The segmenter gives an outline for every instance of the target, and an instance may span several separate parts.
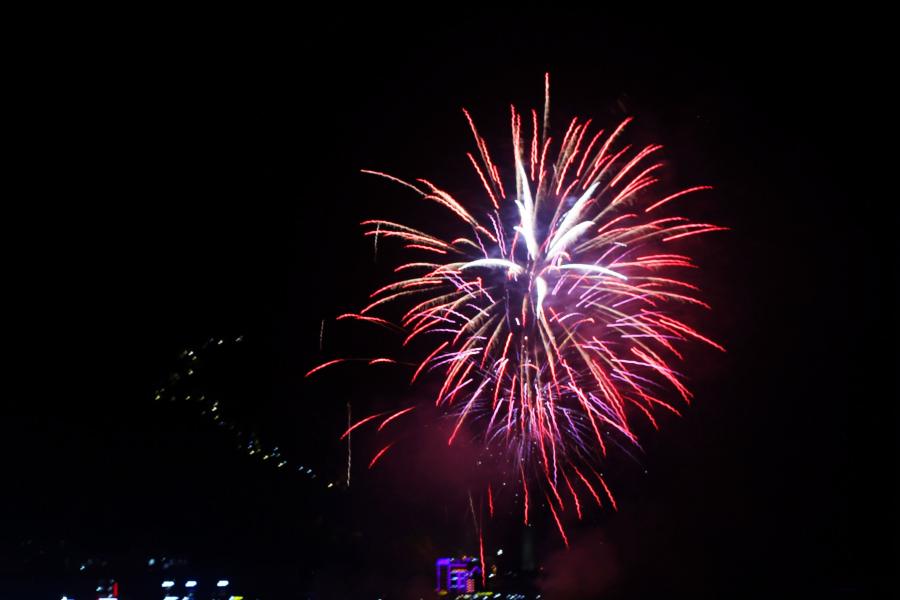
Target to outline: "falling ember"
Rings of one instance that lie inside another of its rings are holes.
[[[682,354],[687,344],[701,342],[724,352],[723,348],[680,320],[683,309],[702,310],[710,307],[695,296],[700,290],[680,277],[696,267],[681,247],[681,239],[726,229],[672,215],[672,208],[712,188],[700,185],[678,192],[654,195],[663,163],[658,160],[662,146],[654,144],[634,148],[621,140],[631,118],[602,131],[574,118],[556,145],[549,134],[549,80],[546,76],[542,128],[536,110],[523,117],[512,107],[512,159],[505,168],[495,163],[469,112],[463,111],[475,140],[475,150],[467,155],[483,200],[466,207],[449,193],[422,178],[411,184],[381,172],[363,171],[398,183],[434,204],[436,211],[458,226],[446,240],[395,222],[369,220],[363,223],[376,240],[400,242],[419,262],[409,262],[395,270],[411,273],[373,293],[371,303],[352,318],[371,321],[403,334],[403,348],[417,353],[411,383],[435,373],[441,380],[435,403],[456,419],[449,441],[462,432],[515,461],[522,478],[527,524],[530,480],[562,504],[560,474],[575,499],[579,519],[583,508],[578,496],[586,488],[601,507],[601,500],[586,474],[614,448],[640,447],[635,423],[657,426],[653,413],[661,408],[680,414],[675,405],[690,400]],[[394,321],[365,314],[395,303],[404,305],[405,316]],[[596,475],[615,509],[616,505],[607,483]],[[384,424],[412,410],[408,408],[389,417]],[[341,361],[331,361],[312,370],[309,374]],[[565,539],[553,502],[550,507]],[[349,432],[381,413],[349,427]],[[493,497],[489,487],[488,497],[493,516]]]

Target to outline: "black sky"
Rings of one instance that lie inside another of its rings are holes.
[[[339,474],[345,451],[338,442],[349,397],[363,414],[409,397],[387,377],[301,379],[310,367],[368,344],[333,318],[363,306],[370,291],[387,282],[389,255],[373,270],[370,239],[362,237],[361,220],[411,214],[412,199],[358,173],[362,167],[445,183],[453,190],[477,189],[466,164],[472,141],[460,108],[469,109],[489,143],[506,143],[510,102],[524,110],[541,107],[543,73],[550,72],[552,127],[562,129],[575,115],[608,124],[635,115],[636,135],[665,144],[671,186],[712,185],[717,190],[690,210],[732,230],[695,246],[706,299],[715,307],[706,330],[729,350],[728,355],[698,354],[694,408],[650,437],[645,467],[617,466],[620,510],[575,533],[590,550],[601,536],[614,550],[617,577],[604,588],[631,597],[697,594],[701,597],[825,597],[878,597],[890,570],[888,505],[893,484],[890,319],[891,242],[887,194],[875,193],[872,130],[888,119],[874,110],[864,33],[853,19],[813,16],[786,19],[748,14],[609,17],[602,8],[556,15],[536,10],[431,15],[337,8],[268,23],[160,17],[124,19],[113,27],[88,17],[27,27],[7,93],[17,108],[8,111],[14,151],[4,222],[7,318],[0,443],[3,458],[0,541],[11,546],[32,535],[64,537],[99,552],[166,546],[187,554],[242,557],[261,552],[313,564],[327,575],[350,567],[362,582],[378,569],[428,562],[421,556],[465,551],[464,482],[433,483],[433,491],[406,488],[428,471],[411,456],[394,458],[397,474],[366,478],[335,502],[307,480],[292,480],[247,458],[206,422],[153,405],[150,393],[174,366],[177,353],[209,338],[245,336],[233,373],[252,426],[328,474]],[[539,536],[538,559],[559,565],[552,529]],[[359,439],[359,465],[379,443]],[[497,538],[515,545],[518,533],[500,527]],[[326,319],[323,352],[318,350],[320,320]],[[433,550],[414,549],[428,534]]]

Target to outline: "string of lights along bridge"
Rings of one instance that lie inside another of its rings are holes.
[[[276,467],[299,475],[312,481],[317,479],[318,474],[310,461],[289,460],[278,446],[264,443],[253,426],[236,415],[238,404],[248,398],[225,398],[222,392],[215,389],[215,376],[205,377],[211,365],[215,365],[218,359],[215,354],[223,351],[230,346],[238,346],[246,343],[242,335],[234,339],[212,338],[197,346],[186,348],[180,353],[178,368],[169,374],[166,383],[157,387],[152,396],[155,402],[176,403],[193,407],[197,413],[233,438],[236,448],[261,461],[271,462]],[[339,486],[340,477],[332,480],[318,479],[316,483],[327,489]]]

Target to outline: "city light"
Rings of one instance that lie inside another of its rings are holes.
[[[197,582],[193,580],[190,580],[185,583],[185,587],[195,587],[197,584]]]
[[[162,583],[162,587],[165,588],[169,588],[174,586],[175,582],[173,581],[165,581]]]
[[[225,587],[229,585],[229,581],[227,580],[219,580],[217,583],[217,587]]]

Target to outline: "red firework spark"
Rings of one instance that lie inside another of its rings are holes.
[[[694,339],[724,351],[722,347],[673,316],[684,305],[710,308],[692,295],[700,290],[678,278],[677,271],[695,267],[688,256],[670,251],[685,237],[726,229],[676,216],[649,221],[642,216],[674,205],[678,198],[711,189],[708,185],[692,187],[656,201],[651,192],[662,163],[649,161],[663,146],[649,145],[636,151],[617,142],[631,118],[626,119],[604,138],[603,132],[587,135],[590,122],[570,122],[555,160],[549,157],[549,91],[545,93],[544,126],[539,134],[537,111],[531,111],[531,140],[522,130],[522,117],[512,108],[513,167],[502,176],[470,114],[464,111],[479,152],[468,154],[478,183],[487,193],[484,204],[470,209],[424,178],[412,184],[376,171],[363,171],[397,182],[445,208],[462,229],[451,242],[390,221],[364,221],[373,236],[400,240],[411,252],[429,251],[428,262],[410,262],[395,269],[421,273],[388,285],[372,294],[373,302],[357,314],[340,316],[388,327],[404,334],[404,345],[426,345],[427,359],[414,365],[413,383],[423,373],[441,372],[443,382],[435,401],[457,419],[448,443],[453,441],[465,422],[488,423],[477,432],[485,444],[503,446],[522,475],[526,524],[528,520],[527,466],[542,487],[558,524],[548,486],[564,511],[556,480],[561,472],[574,498],[579,519],[583,508],[568,475],[576,474],[601,506],[601,499],[578,465],[586,466],[596,475],[615,509],[615,501],[606,483],[590,465],[607,454],[607,440],[620,447],[639,444],[632,421],[645,419],[656,428],[652,412],[660,406],[679,414],[669,401],[657,397],[675,393],[688,405],[691,395],[683,382],[678,347]],[[413,301],[398,323],[364,314],[389,303]],[[395,412],[383,425],[412,409]],[[387,412],[357,422],[351,430]],[[339,360],[312,369],[311,374]]]

